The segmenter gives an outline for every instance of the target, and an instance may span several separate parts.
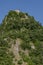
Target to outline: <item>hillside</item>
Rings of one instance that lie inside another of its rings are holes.
[[[12,10],[8,12],[8,13],[4,18],[2,22],[2,24],[0,24],[0,65],[43,65],[43,27],[39,22],[35,20],[33,16],[31,16],[27,13],[22,12],[18,10],[12,11]]]

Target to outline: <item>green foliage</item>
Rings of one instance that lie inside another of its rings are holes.
[[[24,40],[21,44],[22,45],[20,45],[23,50],[27,49],[31,49],[31,48],[30,44],[25,42]]]
[[[23,63],[21,58],[18,62],[19,65],[21,65]]]
[[[10,39],[13,39],[14,40],[14,44],[15,44],[15,39],[18,38],[22,39],[22,43],[20,44],[20,48],[22,48],[22,50],[24,50],[25,51],[25,49],[28,49],[29,50],[29,57],[23,54],[23,53],[20,53],[20,55],[22,55],[22,58],[24,62],[27,62],[28,63],[28,65],[43,65],[43,26],[39,22],[36,21],[33,16],[28,15],[27,13],[20,12],[19,13],[15,11],[12,11],[12,10],[10,12],[8,12],[8,15],[6,15],[3,21],[2,24],[0,24],[0,65],[13,65],[12,61],[14,56],[13,55],[12,53],[9,53],[9,49],[11,46],[9,46],[9,43],[11,40]],[[30,42],[32,41],[32,43],[35,45],[35,49],[31,49],[31,45],[30,45]],[[22,64],[22,61],[20,60],[18,62],[19,65]],[[7,41],[3,39],[7,38]],[[26,15],[28,18],[26,19]],[[31,57],[29,58],[29,57]]]
[[[9,48],[8,43],[4,43],[6,42],[2,40],[0,42],[0,65],[10,65],[8,64],[12,65],[12,61],[13,55],[10,54],[8,48]]]

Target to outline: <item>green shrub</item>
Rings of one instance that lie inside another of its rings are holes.
[[[23,63],[21,58],[18,62],[19,65],[21,65]]]

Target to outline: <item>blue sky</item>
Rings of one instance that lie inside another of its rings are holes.
[[[31,15],[35,17],[34,18],[38,21],[43,25],[43,0],[0,0],[0,23],[1,23],[3,19],[8,12],[10,10],[14,10],[19,9],[21,11],[26,12]]]

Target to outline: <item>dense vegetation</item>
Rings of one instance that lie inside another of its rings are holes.
[[[12,11],[8,12],[8,16],[7,14],[2,22],[2,24],[0,24],[0,65],[16,65],[12,63],[13,59],[14,56],[12,52],[9,52],[9,50],[11,46],[9,43],[11,40],[12,38],[14,41],[14,45],[16,43],[15,40],[15,39],[19,38],[23,41],[22,42],[20,45],[21,49],[25,51],[27,49],[29,51],[29,55],[28,56],[21,52],[19,52],[21,57],[23,58],[18,61],[18,65],[22,65],[23,60],[25,63],[26,61],[28,65],[43,65],[43,27],[40,23],[35,20],[33,16],[31,16],[26,13],[13,11],[11,10]],[[34,45],[35,48],[32,48],[31,46],[32,44]],[[32,43],[31,45],[30,43],[31,43]]]

